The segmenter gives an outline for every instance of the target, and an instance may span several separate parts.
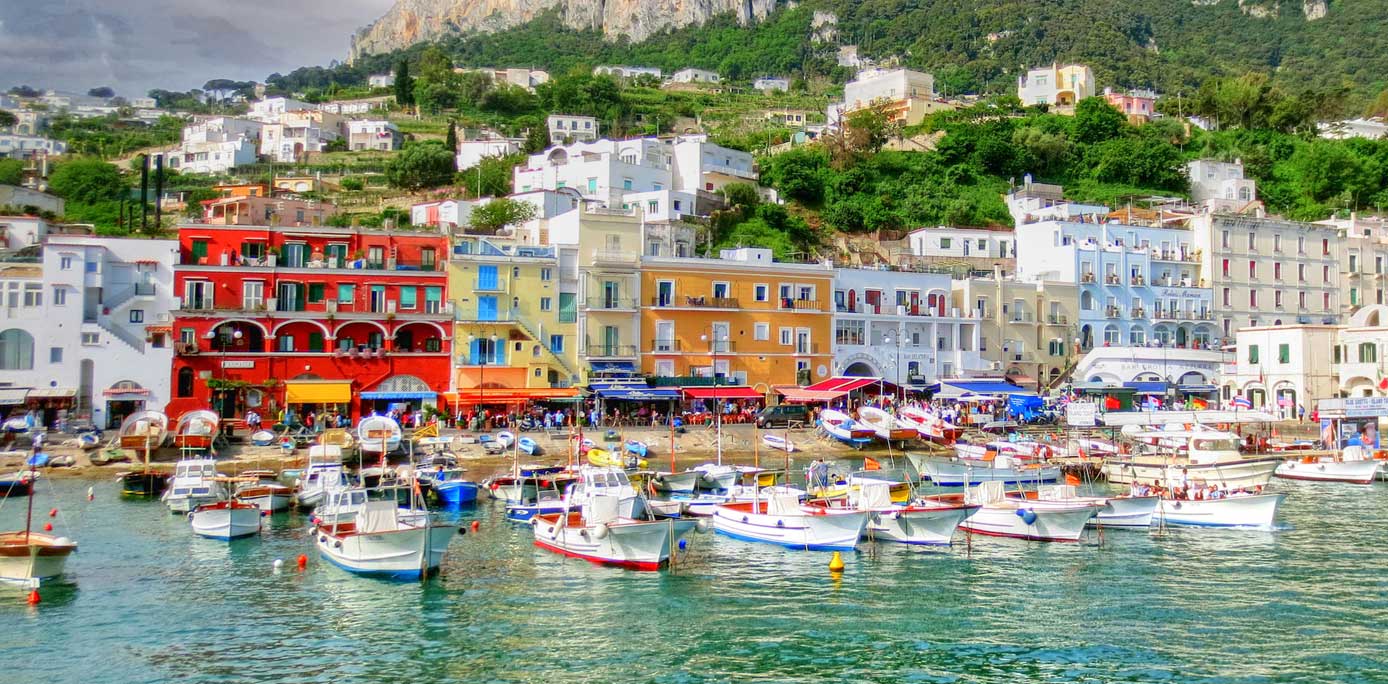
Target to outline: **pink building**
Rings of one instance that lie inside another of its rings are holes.
[[[1125,92],[1115,92],[1110,88],[1105,88],[1104,97],[1108,103],[1126,115],[1135,122],[1140,123],[1151,119],[1155,112],[1154,107],[1156,96],[1151,90],[1132,90]]]

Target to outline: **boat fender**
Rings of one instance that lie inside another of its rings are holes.
[[[328,541],[327,540],[326,536],[320,536],[318,540],[321,543],[325,543]]]
[[[700,519],[696,521],[695,527],[696,531],[701,533],[705,533],[709,530],[710,524],[708,520],[704,519]]]
[[[741,521],[743,523],[747,523],[748,521],[748,517],[746,516],[742,516]]]
[[[528,523],[533,527],[537,526],[539,521],[537,517],[533,517],[529,518]]]
[[[460,527],[458,531],[459,535],[462,536],[466,535],[468,530],[464,527]]]
[[[777,523],[777,527],[784,527],[784,521],[782,520],[778,520]]]
[[[598,540],[604,539],[608,536],[609,530],[608,526],[604,523],[600,523],[595,526],[593,536]]]
[[[1031,525],[1035,523],[1037,516],[1035,512],[1029,509],[1018,509],[1017,514],[1027,525]]]
[[[682,538],[678,543],[678,548],[682,551],[686,550],[687,546],[687,540]]]
[[[334,547],[340,549],[342,548],[342,542],[340,541],[335,541],[334,543]]]

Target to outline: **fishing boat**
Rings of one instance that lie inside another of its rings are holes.
[[[464,478],[464,469],[459,468],[428,471],[423,471],[422,479],[429,479],[433,491],[440,502],[448,506],[457,506],[476,502],[480,491],[480,486],[475,482]]]
[[[536,487],[531,495],[527,495],[518,500],[507,502],[505,513],[507,519],[519,522],[527,522],[538,515],[564,512],[568,510],[568,504],[564,499],[564,495],[557,480],[545,480],[546,487]]]
[[[535,455],[540,453],[541,449],[535,440],[529,437],[521,436],[517,442],[517,447],[519,451],[528,455]]]
[[[321,501],[313,510],[311,521],[315,524],[329,524],[352,521],[355,516],[365,505],[368,500],[368,492],[362,487],[345,487],[326,492]]]
[[[714,511],[713,524],[716,532],[740,540],[775,544],[792,549],[831,551],[850,551],[854,549],[867,523],[868,512],[844,508],[839,509],[803,504],[794,495],[774,494],[766,498],[748,502],[731,502],[717,506]]]
[[[263,429],[252,432],[249,438],[253,446],[261,447],[270,446],[276,442],[277,438],[275,434],[268,430]]]
[[[394,501],[366,501],[350,520],[321,521],[315,528],[315,545],[323,558],[349,572],[405,580],[418,579],[437,572],[453,537],[461,531],[457,525],[434,522],[428,513],[416,510],[402,511]]]
[[[139,456],[148,456],[149,452],[156,450],[163,445],[168,433],[168,416],[158,411],[147,410],[133,413],[125,418],[118,431],[120,448],[133,451]]]
[[[0,476],[0,498],[19,497],[27,497],[33,495],[33,484],[37,475],[37,471],[19,471],[10,476]]]
[[[767,433],[762,436],[762,444],[770,448],[791,453],[797,450],[794,444],[788,437]]]
[[[509,502],[519,502],[533,497],[537,489],[546,489],[557,484],[561,488],[575,477],[565,473],[563,466],[552,467],[529,465],[524,465],[513,469],[513,474],[496,475],[483,481],[482,488],[494,499]]]
[[[1127,495],[1107,497],[1097,496],[1081,496],[1074,485],[1066,484],[1037,486],[1036,498],[1047,501],[1063,501],[1096,503],[1102,506],[1097,515],[1088,522],[1088,526],[1111,528],[1148,529],[1151,525],[1161,497],[1154,495]]]
[[[214,440],[218,433],[220,418],[216,413],[210,410],[202,409],[185,412],[177,419],[174,437],[174,446],[180,449],[189,449],[206,450],[211,448]]]
[[[1192,483],[1213,484],[1225,489],[1238,489],[1265,486],[1283,461],[1283,456],[1246,456],[1240,453],[1238,435],[1197,426],[1193,429],[1157,430],[1132,433],[1132,453],[1115,455],[1105,459],[1102,470],[1111,484],[1130,484],[1135,480],[1145,483],[1157,482],[1168,488],[1184,487]]]
[[[876,433],[874,429],[860,424],[842,412],[830,409],[820,412],[820,421],[819,428],[826,434],[838,440],[855,448],[861,448],[870,442],[872,438]]]
[[[962,500],[966,504],[980,505],[979,510],[962,522],[960,527],[974,533],[992,536],[1011,537],[1037,541],[1056,541],[1071,542],[1078,541],[1089,521],[1099,514],[1102,504],[1083,501],[1046,501],[1019,495],[1014,496],[1006,494],[1004,482],[988,481],[967,488],[965,495],[948,495],[940,498],[944,500]]]
[[[258,506],[233,499],[197,506],[188,515],[192,530],[196,535],[206,538],[227,541],[260,533],[261,527],[262,510]]]
[[[644,442],[634,439],[628,439],[623,446],[624,450],[628,453],[643,459],[647,457],[649,450],[648,445]]]
[[[722,465],[714,463],[706,463],[690,468],[691,471],[699,473],[698,487],[716,493],[721,492],[725,493],[738,483],[740,476],[739,468],[729,465]]]
[[[349,485],[347,476],[344,471],[339,458],[322,461],[311,461],[296,483],[297,492],[294,496],[293,505],[304,510],[311,510],[320,504],[328,493],[347,489]]]
[[[879,439],[886,441],[901,441],[918,437],[919,433],[917,429],[900,424],[892,414],[872,406],[862,406],[857,410],[859,423],[871,428]]]
[[[25,527],[21,530],[0,532],[0,581],[20,584],[31,587],[37,587],[45,580],[52,579],[61,575],[68,557],[77,550],[77,544],[69,538],[33,531],[33,515],[34,497],[30,496],[26,506]],[[37,480],[37,473],[31,469],[28,483]]]
[[[914,406],[903,406],[898,409],[896,419],[903,426],[915,429],[920,437],[924,439],[949,441],[955,439],[961,431],[958,427],[948,422],[924,409]]]
[[[193,457],[181,459],[176,465],[173,478],[163,495],[162,499],[171,513],[188,513],[200,506],[220,502],[229,498],[224,482],[217,477],[215,459],[208,457]]]
[[[1311,454],[1286,460],[1277,466],[1274,472],[1275,476],[1284,479],[1345,483],[1365,485],[1372,484],[1383,462],[1373,459],[1371,452],[1361,446],[1348,446],[1339,455],[1329,454]]]
[[[516,442],[516,436],[512,432],[503,430],[497,433],[495,437],[497,443],[502,450],[511,448]]]
[[[1286,495],[1279,493],[1266,494],[1235,491],[1218,498],[1209,498],[1201,500],[1179,499],[1164,497],[1160,500],[1155,517],[1156,522],[1175,526],[1272,529],[1278,508]]]
[[[656,489],[661,492],[686,494],[694,492],[703,474],[698,471],[691,470],[679,472],[657,472],[653,477],[653,482]]]
[[[864,482],[845,499],[813,501],[809,504],[837,508],[847,508],[868,512],[867,524],[863,532],[864,539],[919,545],[949,545],[960,523],[978,510],[980,505],[945,501],[930,497],[921,497],[902,502],[895,501],[889,482]]]
[[[280,483],[275,472],[268,470],[253,470],[242,472],[236,479],[238,483],[234,490],[233,499],[239,502],[255,506],[263,511],[272,513],[287,510],[292,502],[294,492],[292,488]]]
[[[646,520],[643,508],[638,515],[627,515],[627,498],[620,483],[626,481],[626,472],[615,468],[583,468],[580,480],[569,487],[564,500],[570,511],[536,515],[532,520],[535,546],[563,555],[583,559],[594,563],[638,570],[656,570],[667,566],[680,540],[696,529],[706,529],[707,523],[693,520]]]
[[[1028,462],[1013,454],[993,452],[981,458],[968,458],[957,456],[941,456],[908,452],[907,457],[923,479],[927,479],[939,486],[972,486],[985,482],[997,481],[1006,484],[1032,484],[1056,482],[1061,475],[1060,467],[1037,462]]]
[[[392,452],[399,447],[402,437],[402,431],[400,425],[394,420],[387,416],[372,415],[362,418],[357,427],[357,442],[361,451],[365,454],[379,455]]]

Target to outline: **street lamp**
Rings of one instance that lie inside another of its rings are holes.
[[[494,333],[486,338],[481,338],[482,343],[479,366],[479,374],[478,397],[476,405],[477,413],[480,417],[482,410],[484,391],[485,393],[485,371],[489,350],[494,350],[498,338]],[[468,339],[470,344],[479,339],[475,334],[469,334]]]
[[[894,342],[891,332],[884,335],[883,341],[889,345],[895,344],[896,350],[896,356],[894,368],[896,382],[898,391],[897,396],[897,401],[899,405],[904,399],[904,389],[901,381],[902,375],[902,349],[905,341],[905,337],[901,330],[897,332]]]

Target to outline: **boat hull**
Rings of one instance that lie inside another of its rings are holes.
[[[917,469],[922,478],[927,478],[939,486],[972,486],[985,482],[997,481],[1006,484],[1043,484],[1056,482],[1061,476],[1061,468],[1054,466],[1022,467],[994,467],[988,462],[926,456],[917,454],[908,454],[908,458]]]
[[[0,581],[33,585],[45,580],[56,578],[63,573],[67,558],[77,549],[77,545],[63,538],[31,531],[27,536],[23,531],[0,533]]]
[[[1366,485],[1372,484],[1381,465],[1379,461],[1369,460],[1341,461],[1322,461],[1304,462],[1300,460],[1288,460],[1277,466],[1274,473],[1276,477],[1284,479],[1344,483]]]
[[[720,534],[745,541],[769,543],[792,549],[818,551],[853,551],[867,524],[868,512],[847,510],[826,511],[814,514],[805,513],[780,515],[761,512],[753,504],[724,504],[715,508],[713,516],[714,530]]]
[[[32,480],[25,478],[20,479],[9,479],[0,481],[0,498],[4,498],[15,497],[19,498],[31,496],[33,492],[33,485]]]
[[[1167,525],[1176,526],[1269,529],[1273,526],[1277,510],[1285,495],[1278,493],[1230,497],[1221,499],[1201,500],[1178,500],[1162,499],[1157,509],[1156,520]]]
[[[983,535],[1019,538],[1035,541],[1074,542],[1079,540],[1088,522],[1098,514],[1100,506],[1091,504],[1059,504],[1037,501],[1005,501],[985,506],[961,523],[960,527],[970,532]],[[1023,515],[1027,511],[1034,513],[1034,519],[1029,523]]]
[[[863,535],[865,539],[920,545],[947,545],[951,543],[955,531],[962,522],[981,508],[976,505],[924,507],[896,507],[871,511]]]
[[[654,480],[655,486],[658,491],[672,493],[693,493],[702,478],[702,473],[695,471],[686,471],[671,473],[659,473]]]
[[[264,512],[280,512],[288,509],[293,497],[292,490],[286,487],[275,487],[253,486],[239,491],[234,498],[240,502],[255,506]]]
[[[1160,482],[1167,487],[1179,486],[1183,477],[1191,484],[1200,482],[1217,485],[1225,489],[1238,489],[1264,486],[1270,481],[1282,459],[1275,458],[1254,458],[1215,464],[1154,463],[1137,461],[1107,460],[1103,466],[1103,473],[1111,484],[1131,484],[1135,478],[1142,483]]]
[[[1095,518],[1089,521],[1089,526],[1100,526],[1108,528],[1143,529],[1150,528],[1160,500],[1157,496],[1145,496],[1143,497],[1117,497],[1104,500],[1104,505]]]
[[[443,504],[454,506],[476,502],[480,488],[477,483],[469,481],[445,481],[443,482],[434,482],[433,487],[434,491],[438,498]]]
[[[216,503],[222,500],[220,496],[214,493],[172,496],[165,497],[165,503],[171,513],[176,514],[184,514],[189,513],[200,506]]]
[[[535,504],[507,504],[505,514],[508,520],[519,522],[527,522],[538,515],[563,513],[566,509],[566,505],[560,501]]]
[[[161,495],[167,487],[171,476],[167,473],[155,472],[133,472],[121,476],[121,494],[127,496],[148,497]]]
[[[193,511],[189,516],[191,528],[194,534],[204,538],[227,541],[234,539],[251,536],[259,533],[261,529],[261,510],[254,507],[223,507],[204,507]]]
[[[651,522],[637,521],[623,521],[610,524],[605,534],[599,533],[596,526],[571,526],[563,523],[563,514],[549,514],[535,517],[534,542],[536,546],[566,556],[578,558],[597,564],[646,571],[657,570],[668,565],[671,554],[681,539],[695,530],[696,521],[671,519]],[[577,518],[578,514],[569,514],[570,519]]]
[[[739,474],[736,470],[729,469],[725,471],[721,470],[700,471],[700,476],[698,482],[699,488],[716,492],[730,490],[737,481]]]
[[[315,537],[315,544],[321,557],[348,572],[399,580],[418,580],[426,573],[434,573],[440,567],[450,542],[459,529],[455,526],[434,524],[427,527],[422,526],[376,533],[339,535],[332,532],[332,526],[320,526]]]

